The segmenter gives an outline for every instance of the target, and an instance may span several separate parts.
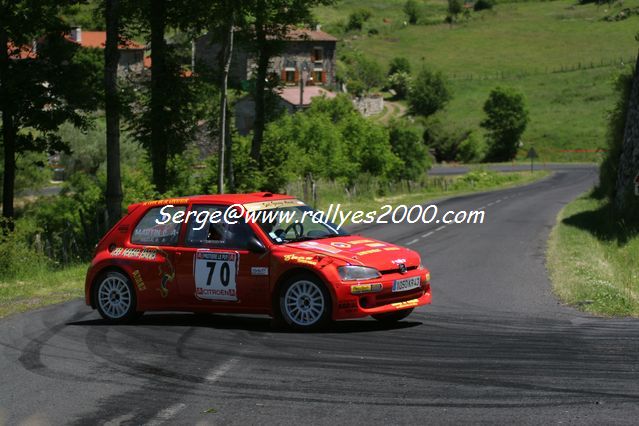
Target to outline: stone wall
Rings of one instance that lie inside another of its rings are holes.
[[[616,191],[616,198],[615,202],[618,208],[623,208],[625,203],[626,198],[629,194],[634,193],[634,180],[639,172],[639,57],[638,55],[633,84],[630,95],[621,157],[619,163]]]
[[[353,99],[353,104],[358,111],[364,116],[370,116],[382,113],[384,108],[384,100],[382,96],[371,96],[369,97],[361,97]]]

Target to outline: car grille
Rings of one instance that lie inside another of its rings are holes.
[[[398,266],[397,268],[385,270],[381,270],[380,273],[383,275],[389,274],[393,274],[400,273],[400,270]],[[407,267],[406,268],[406,272],[410,272],[411,271],[417,269],[418,266],[409,266]]]
[[[425,293],[422,287],[399,293],[388,293],[360,298],[360,305],[364,308],[372,308],[395,303],[403,302],[421,297]]]

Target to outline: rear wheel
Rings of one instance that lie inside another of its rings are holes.
[[[287,325],[293,328],[304,331],[318,329],[324,325],[329,321],[331,312],[331,298],[323,283],[317,278],[309,274],[305,274],[294,277],[282,286],[280,293],[280,310],[281,316]]]
[[[393,312],[372,315],[373,318],[383,323],[394,323],[404,319],[412,313],[414,309],[410,308],[411,309],[406,309]]]
[[[142,313],[136,311],[136,295],[130,279],[120,272],[111,271],[102,275],[99,279],[95,288],[95,301],[100,315],[105,319],[112,322],[129,322],[139,317]]]

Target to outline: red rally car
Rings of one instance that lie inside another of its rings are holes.
[[[422,264],[418,253],[405,248],[356,235],[349,235],[300,201],[290,196],[266,193],[195,196],[139,203],[129,206],[128,213],[99,242],[86,278],[85,291],[86,303],[99,311],[103,318],[116,322],[129,321],[147,311],[176,311],[265,314],[284,320],[289,326],[300,329],[314,329],[329,321],[370,316],[381,321],[398,321],[408,316],[414,308],[431,302],[430,273]]]

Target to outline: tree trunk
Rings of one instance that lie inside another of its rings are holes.
[[[265,17],[261,16],[262,14],[258,13],[255,25],[256,31],[256,42],[258,50],[258,59],[255,89],[255,112],[254,133],[251,147],[250,156],[255,162],[259,164],[264,131],[266,123],[265,104],[265,95],[268,66],[270,59],[270,55],[267,37],[264,25]],[[261,0],[257,11],[264,11],[266,7]]]
[[[167,189],[167,183],[166,170],[168,158],[168,142],[166,138],[164,112],[164,95],[167,89],[166,84],[167,71],[166,66],[166,43],[165,39],[166,19],[166,0],[152,0],[151,4],[150,17],[152,58],[151,77],[151,157],[153,177],[153,181],[159,193],[164,193]]]
[[[118,48],[119,24],[119,0],[106,0],[106,34],[104,79],[105,97],[106,132],[106,169],[107,174],[106,191],[106,199],[108,218],[108,226],[112,227],[120,219],[122,211],[122,200],[123,196],[121,182],[120,157],[120,104],[117,85],[117,71],[120,54]]]
[[[221,133],[219,142],[218,159],[218,193],[224,194],[224,185],[225,155],[228,126],[227,124],[228,80],[231,64],[233,50],[234,28],[234,13],[232,10],[230,18],[228,32],[228,36],[224,50],[224,63],[222,77],[221,104],[220,115],[220,127]]]
[[[14,196],[15,174],[16,167],[15,160],[15,156],[16,130],[14,124],[12,107],[9,93],[9,71],[10,61],[9,54],[7,50],[8,42],[8,36],[4,31],[0,35],[0,109],[2,113],[2,139],[4,151],[3,192],[3,208],[2,215],[6,218],[13,219],[14,215]],[[13,223],[9,222],[6,229],[13,230]]]

